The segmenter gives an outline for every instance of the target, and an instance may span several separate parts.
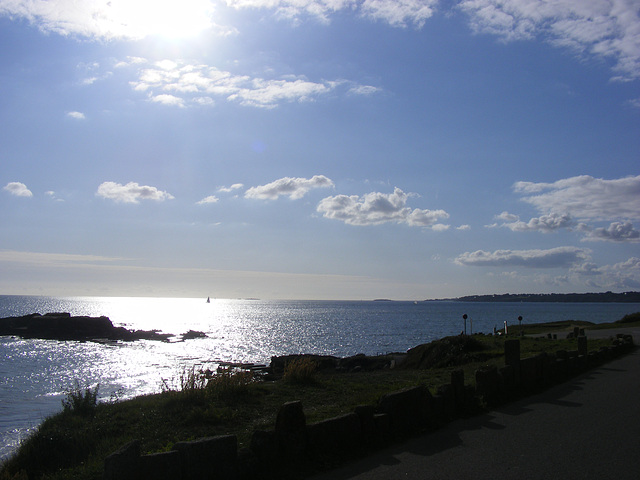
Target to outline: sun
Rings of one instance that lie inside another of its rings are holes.
[[[141,38],[151,36],[159,36],[175,39],[191,37],[212,26],[213,5],[210,0],[110,0],[107,5],[106,13],[114,23],[118,23],[123,30],[127,30],[128,36]]]

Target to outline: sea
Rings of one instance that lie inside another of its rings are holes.
[[[450,301],[281,301],[246,299],[211,299],[210,304],[203,298],[152,298],[0,296],[0,318],[37,313],[66,312],[79,316],[108,316],[115,325],[134,330],[154,330],[173,335],[168,341],[98,342],[59,341],[0,337],[0,462],[10,456],[27,436],[36,430],[44,419],[60,411],[65,393],[76,386],[98,388],[100,401],[113,401],[159,392],[163,387],[178,388],[180,376],[192,368],[213,369],[228,363],[268,364],[272,356],[300,353],[349,356],[361,353],[369,355],[404,352],[413,347],[446,336],[467,333],[492,333],[506,324],[514,329],[521,315],[523,324],[567,320],[582,320],[598,323],[615,321],[627,314],[640,311],[640,304],[610,303],[476,303]],[[206,337],[182,341],[182,334],[190,330],[204,332]]]

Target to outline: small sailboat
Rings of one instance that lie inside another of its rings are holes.
[[[210,297],[207,297],[206,303],[210,303]]]

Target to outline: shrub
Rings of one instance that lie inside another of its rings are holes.
[[[75,386],[65,390],[66,397],[62,401],[63,411],[83,415],[93,415],[96,409],[99,389],[99,384],[93,389],[89,386],[81,388],[78,380],[75,381]]]
[[[229,367],[227,368],[220,368],[216,374],[209,377],[206,387],[208,392],[215,397],[223,399],[231,399],[248,393],[248,385],[253,382],[253,375],[250,371],[244,370],[240,370]]]
[[[200,370],[196,371],[195,366],[190,369],[184,369],[180,377],[180,381],[181,391],[184,392],[191,393],[202,390],[206,387],[207,381],[207,377],[205,373]]]
[[[317,372],[317,363],[310,358],[301,357],[293,360],[285,365],[283,379],[285,382],[297,384],[306,384],[315,382],[315,376]]]

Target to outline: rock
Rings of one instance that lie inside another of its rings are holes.
[[[82,341],[116,340],[131,341],[143,339],[154,340],[166,340],[172,335],[162,334],[157,331],[131,331],[121,327],[115,327],[107,316],[96,317],[80,316],[72,316],[68,313],[48,313],[44,315],[35,313],[25,316],[0,318],[0,336],[17,336],[23,338],[33,338],[65,341],[69,340]]]
[[[208,336],[203,332],[199,331],[189,330],[189,331],[183,334],[182,336],[182,340],[194,339],[199,338],[205,338]]]

